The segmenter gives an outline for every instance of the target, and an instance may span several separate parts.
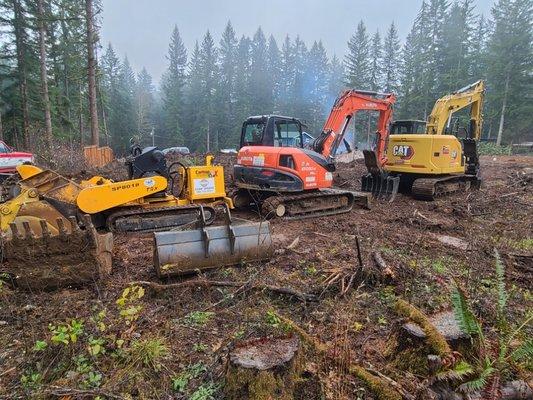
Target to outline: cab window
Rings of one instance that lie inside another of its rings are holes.
[[[286,121],[280,121],[275,123],[275,128],[274,147],[302,147],[302,137],[300,129],[300,125],[296,122]]]
[[[425,124],[421,122],[409,121],[403,122],[395,122],[392,127],[391,134],[421,134],[425,133]]]
[[[253,145],[260,145],[262,144],[264,129],[264,123],[260,122],[256,123],[250,123],[246,124],[244,135],[244,141],[243,146]]]
[[[0,142],[0,153],[9,153],[11,152],[10,148],[3,143]]]

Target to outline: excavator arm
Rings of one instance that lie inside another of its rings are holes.
[[[426,127],[426,133],[432,135],[440,135],[445,134],[450,125],[452,114],[468,106],[471,106],[470,113],[470,126],[468,136],[471,139],[477,140],[480,138],[482,126],[482,111],[484,95],[484,82],[480,80],[451,94],[445,96],[437,100],[428,119]]]
[[[388,131],[388,127],[392,119],[393,105],[396,99],[395,94],[387,94],[367,91],[353,90],[346,90],[337,98],[332,108],[329,116],[324,126],[322,133],[315,143],[315,150],[327,158],[332,159],[338,147],[342,141],[347,127],[351,119],[358,111],[365,110],[378,111],[379,115],[377,127],[377,139],[376,156],[382,166],[386,160],[385,150]]]

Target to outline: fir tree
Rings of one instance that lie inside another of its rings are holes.
[[[531,93],[532,82],[531,73],[533,69],[532,46],[532,4],[530,0],[499,0],[492,9],[492,14],[494,30],[488,45],[488,72],[490,88],[488,102],[499,117],[498,126],[497,143],[500,144],[504,139],[511,140],[513,136],[530,133],[529,120],[528,116],[533,115],[533,107],[530,102],[524,101]]]
[[[267,57],[267,72],[269,79],[269,84],[271,87],[273,108],[279,104],[279,100],[281,93],[281,82],[282,78],[281,73],[281,56],[279,48],[275,39],[272,34],[270,35],[268,44]]]
[[[326,51],[321,41],[317,42],[315,41],[309,53],[308,62],[310,86],[309,95],[307,98],[309,101],[309,108],[311,112],[310,118],[307,122],[312,132],[319,132],[322,127],[330,105],[328,101],[328,60]]]
[[[251,45],[250,87],[249,90],[252,95],[251,100],[251,108],[258,114],[267,114],[271,112],[273,107],[272,88],[268,74],[268,50],[265,37],[261,28],[258,28],[252,40]]]
[[[182,121],[184,117],[184,88],[186,77],[187,53],[176,25],[172,33],[167,56],[167,60],[169,64],[168,68],[162,77],[162,82],[161,86],[163,110],[164,114],[163,119],[166,136],[169,137],[174,144],[179,145],[184,143],[182,132]]]
[[[252,111],[250,107],[251,99],[251,95],[249,91],[250,72],[251,64],[250,55],[251,41],[248,37],[242,36],[239,41],[237,48],[236,65],[235,94],[235,113],[236,121],[233,130],[231,143],[238,145],[240,134],[240,128],[244,119],[248,117]]]
[[[385,92],[390,93],[390,92],[398,94],[399,82],[399,76],[401,64],[400,56],[401,52],[400,41],[398,37],[398,33],[393,21],[388,30],[384,40],[383,55],[383,87]]]
[[[232,142],[232,131],[236,125],[235,104],[235,90],[237,62],[237,46],[238,42],[232,24],[228,21],[220,42],[219,53],[219,75],[217,93],[217,110],[219,110],[216,121],[219,134],[219,144],[221,148],[231,146]]]
[[[345,81],[348,86],[353,89],[369,89],[370,75],[371,74],[369,58],[370,54],[370,45],[368,35],[363,21],[360,21],[358,25],[355,33],[350,39],[348,43],[348,53],[345,58],[345,66],[346,72]]]
[[[291,103],[291,89],[294,83],[295,75],[295,56],[292,50],[293,48],[290,38],[287,34],[283,43],[281,52],[280,77],[282,77],[279,87],[279,97],[277,103],[277,108],[280,112],[288,114],[290,112],[289,108]]]
[[[141,137],[145,137],[151,134],[155,134],[156,133],[151,131],[154,129],[154,117],[153,113],[154,109],[154,89],[151,77],[145,68],[143,68],[137,77],[135,99],[135,107],[137,126],[137,131]]]
[[[381,37],[378,30],[376,31],[372,38],[372,41],[370,49],[370,79],[369,83],[371,91],[380,91],[382,84],[382,61],[383,53]]]

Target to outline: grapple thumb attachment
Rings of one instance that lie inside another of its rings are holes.
[[[59,217],[54,221],[25,217],[16,218],[13,222],[9,224],[9,229],[1,234],[2,256],[1,272],[10,274],[19,287],[34,290],[47,290],[70,286],[79,286],[98,279],[111,273],[113,238],[111,233],[100,234],[96,232],[89,216],[84,216],[82,228],[74,217],[67,218]]]
[[[273,249],[269,221],[255,222],[241,220],[237,222],[233,222],[227,205],[224,209],[225,224],[220,226],[207,226],[200,221],[199,228],[191,230],[158,232],[154,232],[154,265],[157,273],[160,278],[190,274],[199,271],[236,264],[246,261],[255,261],[268,258],[272,255]],[[199,213],[203,215],[202,208]]]
[[[383,173],[375,174],[368,173],[362,177],[362,191],[372,193],[373,197],[379,200],[393,202],[398,192],[400,181],[400,176],[392,176],[382,172]]]

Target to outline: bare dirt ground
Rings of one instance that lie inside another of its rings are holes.
[[[223,399],[223,378],[227,354],[237,341],[272,334],[284,334],[285,327],[275,313],[290,318],[311,335],[325,343],[344,359],[379,371],[396,381],[409,393],[416,394],[425,379],[420,372],[399,367],[390,351],[390,340],[403,320],[391,309],[391,299],[399,295],[429,314],[450,309],[450,285],[455,278],[469,293],[476,312],[488,328],[494,319],[494,248],[499,249],[506,266],[506,281],[509,294],[508,320],[519,320],[532,307],[533,203],[532,183],[526,184],[522,179],[525,168],[533,168],[533,157],[521,156],[482,157],[483,186],[479,191],[451,196],[432,202],[420,202],[400,194],[394,203],[375,202],[371,210],[356,209],[348,214],[300,221],[271,221],[279,248],[271,261],[221,269],[203,274],[200,279],[274,285],[291,288],[315,296],[318,301],[302,302],[295,298],[266,291],[204,286],[178,287],[155,293],[147,289],[143,296],[122,293],[132,281],[158,281],[152,263],[152,239],[150,234],[115,236],[114,271],[110,278],[83,288],[41,293],[26,292],[3,285],[0,295],[0,398],[73,398]],[[305,367],[314,382],[299,394],[301,399],[375,399],[362,383],[338,366],[333,366],[310,351]],[[328,285],[334,274],[349,274],[358,268],[355,237],[359,238],[363,265],[373,265],[372,252],[379,252],[396,277],[392,281],[383,283],[360,281],[343,295],[341,278]],[[335,179],[336,186],[358,190],[364,166],[361,160],[339,166]],[[526,371],[514,371],[514,376],[531,381],[531,374]],[[255,213],[240,211],[236,215],[251,219],[259,219]],[[220,156],[218,160],[229,167],[232,157]],[[226,172],[230,183],[231,167]]]

